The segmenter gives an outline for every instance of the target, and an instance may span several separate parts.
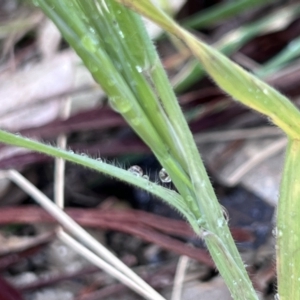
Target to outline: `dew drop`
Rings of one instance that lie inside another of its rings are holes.
[[[125,113],[132,109],[132,105],[130,101],[125,98],[118,96],[113,96],[115,97],[110,97],[110,105],[112,108],[114,110],[120,113]]]
[[[199,218],[198,220],[197,218],[197,223],[199,227],[204,227],[205,223],[205,222],[203,218]]]
[[[189,195],[185,198],[188,205],[194,213],[199,213],[199,210],[194,198],[191,196]]]
[[[86,34],[81,40],[81,42],[84,48],[89,51],[93,53],[96,52],[96,51],[99,46],[99,41],[91,34]]]
[[[197,205],[195,201],[194,200],[191,204],[191,207],[194,213],[199,213],[199,210]]]
[[[219,228],[223,227],[225,225],[224,218],[218,218],[217,220],[217,224]]]
[[[96,161],[101,162],[103,162],[102,158],[98,157],[100,158],[96,158]]]
[[[141,66],[136,66],[136,69],[140,74],[143,70]]]
[[[109,81],[107,82],[109,86],[114,86],[116,84],[114,80],[113,79],[109,79],[111,80],[107,80]]]
[[[269,94],[269,92],[267,88],[264,88],[263,91],[264,94],[267,95]]]
[[[277,292],[274,296],[274,300],[280,300],[279,294]]]
[[[71,154],[74,154],[74,151],[72,150],[67,151]]]
[[[131,120],[133,125],[135,126],[139,126],[141,123],[141,118],[140,117],[136,117]]]
[[[187,202],[190,203],[194,201],[192,200],[194,200],[192,196],[187,196],[186,199]]]
[[[143,176],[143,172],[142,168],[136,165],[134,165],[130,167],[127,171],[128,171],[134,175],[138,177],[139,177]]]
[[[160,179],[163,183],[167,183],[171,182],[171,178],[170,177],[164,168],[162,168],[159,173],[159,177]]]
[[[93,27],[89,27],[89,31],[93,34],[95,34],[95,29]]]
[[[149,180],[149,176],[147,175],[143,175],[142,177],[147,180]]]
[[[94,73],[98,71],[98,67],[97,66],[95,63],[92,62],[88,64],[88,68],[90,71],[90,72]]]
[[[81,153],[80,155],[84,157],[88,157],[89,156],[85,153]]]

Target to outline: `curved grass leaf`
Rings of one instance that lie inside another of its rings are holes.
[[[48,145],[17,135],[16,135],[0,130],[0,142],[10,145],[21,147],[52,156],[64,159],[67,161],[72,162],[97,171],[142,189],[161,199],[174,208],[187,219],[195,231],[199,233],[199,228],[197,221],[187,208],[182,197],[176,192],[155,184],[155,183],[141,177],[137,177],[128,171],[117,167],[107,163],[90,158],[86,155],[81,155],[73,153],[73,151],[67,151]]]
[[[198,39],[175,23],[170,17],[153,5],[150,1],[144,0],[139,1],[135,0],[115,0],[137,11],[153,21],[170,33],[174,34],[179,38],[188,46],[195,56],[199,59],[206,71],[211,77],[221,88],[235,99],[261,113],[269,117],[271,121],[279,127],[290,137],[294,139],[300,139],[300,113],[296,107],[285,97],[273,88],[253,75],[247,72],[216,50],[202,42]]]

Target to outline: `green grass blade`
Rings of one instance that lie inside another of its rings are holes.
[[[300,255],[298,255],[300,247],[299,230],[299,190],[300,182],[298,182],[300,166],[300,113],[290,101],[272,88],[252,75],[248,73],[212,48],[199,41],[190,34],[181,28],[163,13],[157,9],[148,1],[123,0],[121,2],[138,11],[148,17],[166,30],[174,34],[185,42],[196,56],[202,63],[206,70],[222,89],[244,104],[266,115],[277,125],[282,128],[291,139],[289,144],[281,190],[281,194],[278,215],[278,226],[277,230],[278,248],[277,252],[279,284],[279,296],[280,300],[295,299],[300,299],[299,281],[300,277]],[[243,282],[237,286],[237,281],[229,282],[228,277],[238,278],[235,273],[242,270],[235,256],[229,254],[228,244],[223,243],[222,236],[212,232],[207,239],[208,246],[216,263],[235,299],[245,299],[256,298],[252,291],[247,278],[239,277]],[[219,255],[227,255],[231,270],[229,275],[224,264],[224,256],[220,261],[214,256],[219,250]],[[193,182],[196,190],[198,189],[198,182]],[[206,218],[207,212],[202,211]],[[236,288],[231,285],[235,282]],[[192,179],[195,174],[191,173]]]
[[[199,81],[205,76],[205,72],[199,61],[193,58],[188,62],[186,64],[182,70],[178,73],[176,75],[172,80],[172,82],[174,89],[176,93],[182,93],[184,92],[190,87],[194,84]]]
[[[290,42],[286,47],[275,56],[271,59],[265,63],[263,65],[259,70],[255,72],[256,75],[260,77],[265,77],[272,74],[276,73],[276,72],[284,67],[292,60],[300,56],[300,37],[298,37]]]
[[[227,33],[219,40],[215,44],[211,45],[226,55],[229,56],[235,52],[252,39],[257,36],[268,33],[280,30],[280,29],[284,28],[299,16],[300,10],[300,4],[291,5],[275,11],[275,12],[252,23],[242,26]],[[192,59],[189,63],[188,68],[181,74],[179,73],[176,77],[174,83],[174,88],[176,92],[182,92],[205,76],[205,71],[203,67],[197,59]],[[297,46],[297,39],[295,43],[291,44],[280,56],[275,58],[256,72],[256,75],[260,77],[264,77],[279,67],[283,59],[285,61],[298,54],[299,49]],[[279,15],[281,20],[282,20],[278,26],[278,19]]]
[[[300,299],[300,290],[299,286],[300,278],[300,225],[299,227],[300,214],[300,141],[296,140],[294,141],[290,140],[287,148],[283,175],[281,184],[280,195],[280,200],[278,206],[277,225],[277,229],[275,230],[277,238],[277,270],[279,300]]]
[[[146,179],[134,175],[128,171],[117,167],[107,163],[90,158],[88,156],[76,154],[71,151],[67,151],[51,146],[17,135],[16,135],[0,130],[0,142],[10,145],[21,147],[45,154],[54,157],[64,158],[67,161],[87,167],[127,183],[133,185],[146,191],[161,199],[181,213],[190,223],[195,231],[199,233],[199,227],[196,220],[186,207],[184,200],[178,193],[158,185]]]
[[[261,113],[267,116],[271,121],[282,129],[286,134],[292,138],[298,139],[300,136],[300,114],[296,107],[285,97],[277,91],[251,74],[247,72],[237,65],[233,63],[228,59],[212,48],[198,41],[193,37],[187,37],[187,42],[193,49],[194,53],[201,61],[206,70],[209,74],[216,82],[220,87],[235,99]]]
[[[195,144],[191,142],[185,149],[187,157],[188,169],[193,185],[196,203],[201,213],[201,225],[220,239],[221,244],[226,246],[226,255],[212,242],[208,239],[207,245],[212,256],[218,268],[225,280],[232,294],[237,299],[257,299],[257,296],[252,287],[239,254],[229,231],[227,224],[217,200],[210,182],[202,162],[200,158]],[[154,15],[152,20],[156,21],[166,29],[173,31],[173,24],[162,12],[157,10],[149,1],[119,1],[125,4],[148,16]],[[224,262],[228,256],[235,261],[235,265],[232,265],[228,272],[228,265],[224,266]],[[235,283],[242,279],[241,284],[244,288],[244,293],[240,291],[236,294],[236,287]],[[193,199],[186,199],[192,202]]]
[[[181,144],[178,140],[176,132],[174,130],[174,122],[170,118],[180,118],[181,111],[175,115],[170,116],[166,108],[167,103],[170,103],[169,98],[169,94],[166,95],[166,90],[172,92],[169,82],[166,76],[154,46],[147,33],[140,17],[136,14],[113,1],[106,1],[109,11],[106,16],[106,20],[113,17],[119,25],[117,30],[122,32],[123,36],[122,40],[118,39],[115,44],[120,48],[124,48],[124,51],[127,55],[124,61],[127,65],[122,68],[129,71],[126,77],[128,84],[134,84],[136,97],[143,109],[146,113],[155,128],[160,134],[163,140],[167,141],[169,147],[176,160],[184,166],[184,153],[181,148]],[[130,72],[131,68],[128,69],[128,62],[134,57],[139,50],[139,58],[134,61],[135,72]],[[135,27],[135,32],[132,31]],[[175,123],[176,126],[178,122]]]
[[[154,65],[155,61],[155,53],[154,48],[149,39],[145,38],[146,33],[141,30],[143,27],[139,16],[125,8],[114,2],[109,1],[105,1],[107,9],[104,8],[103,4],[100,0],[98,6],[93,1],[81,2],[83,12],[87,15],[91,15],[97,13],[97,7],[101,8],[103,16],[96,18],[96,16],[91,19],[92,25],[105,42],[104,46],[111,59],[131,90],[140,106],[147,116],[152,125],[159,134],[162,140],[164,140],[174,155],[178,158],[180,157],[173,143],[173,137],[170,133],[171,129],[167,118],[164,113],[159,101],[144,73]],[[153,116],[155,113],[155,123]]]
[[[198,29],[211,25],[219,21],[223,21],[223,20],[228,18],[233,17],[242,12],[249,9],[260,6],[265,5],[268,3],[274,2],[274,0],[263,1],[257,0],[236,0],[236,1],[220,3],[221,4],[216,4],[198,13],[193,15],[187,19],[182,21],[181,25],[185,27],[189,27],[193,28]]]
[[[155,123],[159,118],[160,110],[154,109],[150,102],[151,96],[144,95],[143,99],[137,98],[136,93],[136,83],[128,82],[125,75],[119,72],[115,54],[108,52],[112,47],[106,47],[105,42],[106,36],[102,36],[101,32],[87,16],[83,6],[86,2],[50,0],[41,1],[37,0],[40,6],[46,13],[56,24],[65,38],[76,51],[90,71],[95,79],[102,87],[109,97],[111,104],[123,117],[152,150],[164,168],[167,170],[180,194],[185,198],[193,197],[192,185],[188,176],[180,162],[176,157],[180,157],[175,144],[169,144],[178,137],[173,136],[174,130],[170,128],[168,120],[158,128]],[[135,76],[139,71],[136,62],[137,56],[133,60],[127,59],[127,68],[135,70]],[[200,213],[194,206],[189,205],[196,217],[200,219]],[[127,56],[117,44],[118,50],[122,58]],[[126,37],[118,34],[119,39],[125,39]],[[111,19],[111,26],[115,26],[114,24],[115,20]],[[115,42],[111,38],[108,42]],[[168,135],[172,138],[170,140],[166,136]],[[99,16],[104,16],[101,12]],[[164,136],[161,135],[164,130]],[[68,24],[72,24],[69,28]]]
[[[232,283],[235,288],[231,290],[232,296],[235,299],[255,299],[253,293],[251,282],[248,280],[246,275],[240,269],[236,259],[230,255],[228,253],[227,247],[218,236],[210,232],[207,231],[203,232],[203,236],[208,246],[216,249],[220,258],[218,262],[218,265],[222,266],[222,270],[225,272],[224,277],[232,277],[234,281]],[[245,283],[249,284],[245,289]],[[234,273],[234,276],[231,274]],[[226,259],[223,258],[226,257]]]

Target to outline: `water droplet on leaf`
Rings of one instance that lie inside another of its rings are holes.
[[[264,94],[267,95],[269,94],[269,90],[266,88],[264,88],[263,91]]]
[[[223,227],[225,224],[225,222],[224,218],[218,218],[217,220],[217,224],[219,228]]]
[[[199,227],[204,227],[205,223],[206,222],[202,219],[204,218],[199,218],[198,220],[197,218],[197,223]]]
[[[186,201],[190,203],[194,201],[192,200],[194,200],[192,196],[187,196],[186,199]]]
[[[194,213],[197,213],[195,214],[199,213],[199,210],[196,201],[195,203],[195,199],[191,196],[190,195],[185,198],[188,205]]]
[[[142,120],[141,119],[140,117],[136,117],[131,120],[133,125],[135,126],[139,126],[140,125]]]
[[[95,29],[93,27],[89,27],[89,31],[93,34],[95,34]]]
[[[109,86],[114,86],[116,84],[114,80],[112,78],[111,80],[107,80],[109,81],[107,82]]]
[[[136,70],[140,73],[142,72],[142,67],[140,66],[136,66]]]
[[[98,66],[94,63],[92,62],[88,64],[88,68],[92,74],[93,73],[94,73],[98,71]]]
[[[86,34],[81,40],[81,42],[84,48],[89,51],[93,53],[96,52],[96,51],[99,46],[99,42],[95,36],[94,38],[92,34]]]
[[[109,97],[110,102],[109,102],[112,109],[120,113],[125,113],[129,111],[132,107],[132,105],[130,101],[122,97],[119,96]]]
[[[128,170],[128,171],[134,175],[139,177],[143,176],[143,172],[142,168],[136,165],[131,166]]]
[[[159,177],[162,182],[167,183],[171,182],[171,178],[170,177],[164,168],[162,168],[159,173]]]

